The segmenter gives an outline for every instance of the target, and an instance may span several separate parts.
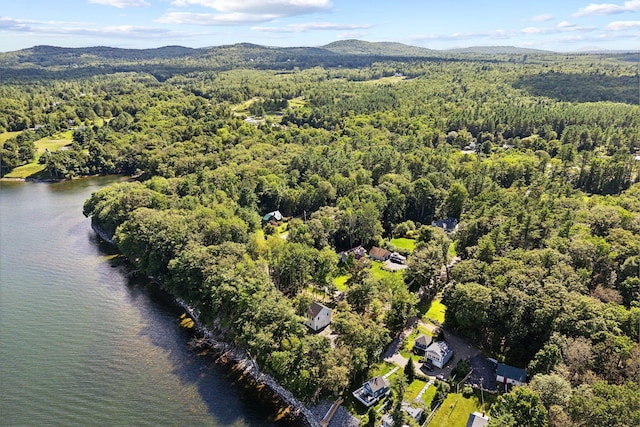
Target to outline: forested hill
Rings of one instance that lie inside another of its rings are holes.
[[[340,394],[364,423],[379,416],[348,397],[370,377],[392,374],[393,418],[402,426],[402,399],[430,410],[458,388],[441,381],[417,403],[414,399],[426,383],[383,362],[384,349],[416,315],[427,323],[433,317],[488,356],[528,370],[528,385],[501,396],[488,410],[495,426],[640,426],[640,160],[640,117],[636,64],[621,55],[512,55],[408,57],[336,53],[323,48],[277,48],[240,44],[199,50],[160,49],[167,57],[109,59],[105,56],[137,53],[106,49],[92,57],[86,50],[70,65],[70,50],[48,60],[62,65],[38,65],[37,56],[5,54],[0,72],[0,174],[49,179],[116,173],[137,177],[94,193],[83,209],[110,236],[136,269],[154,278],[199,311],[201,320],[222,333],[302,400]],[[322,301],[333,310],[332,338],[310,332],[303,322],[313,299]],[[398,267],[339,253],[360,246],[406,255],[407,269],[393,272]],[[451,235],[433,225],[450,217],[460,224]],[[409,358],[414,337],[432,330],[422,328],[403,345],[400,354]],[[461,260],[444,275],[442,270],[456,255]],[[456,368],[457,379],[466,377],[465,363]],[[437,295],[438,310],[428,308]]]
[[[546,54],[550,55],[555,54],[554,52],[536,49],[516,47],[512,46],[473,46],[471,47],[450,49],[446,51],[451,53],[468,54],[466,53],[475,54],[499,54],[512,55],[535,54]]]
[[[351,55],[366,55],[389,56],[422,57],[432,56],[438,52],[430,49],[429,49],[397,43],[387,42],[370,42],[358,40],[341,40],[322,46],[323,48],[336,53]]]
[[[270,47],[246,43],[195,49],[176,46],[170,46],[154,49],[126,49],[107,47],[68,48],[49,46],[37,46],[19,51],[0,54],[0,65],[8,65],[29,64],[43,67],[58,66],[78,66],[111,62],[115,61],[124,62],[159,61],[180,58],[203,59],[217,58],[220,63],[227,64],[252,59],[260,63],[269,62],[284,62],[299,61],[309,58],[343,57],[348,60],[348,56],[404,57],[433,56],[434,52],[426,49],[394,43],[372,43],[354,40],[337,42],[321,47]]]

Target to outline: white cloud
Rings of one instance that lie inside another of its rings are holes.
[[[506,30],[500,29],[486,32],[468,33],[437,34],[418,35],[420,36],[409,37],[407,40],[416,42],[427,41],[445,41],[458,40],[481,39],[508,39],[512,33]]]
[[[596,27],[584,26],[579,26],[573,23],[567,21],[563,21],[552,27],[527,27],[518,31],[523,34],[536,35],[551,34],[565,32],[587,32],[592,31],[596,29]]]
[[[291,24],[285,26],[273,27],[251,27],[252,30],[263,32],[280,33],[298,33],[319,30],[339,30],[343,31],[350,30],[367,29],[374,26],[370,24],[340,24],[325,22],[315,22],[311,23]]]
[[[275,19],[329,11],[333,6],[330,0],[173,0],[172,5],[180,7],[199,6],[215,10],[220,13],[167,12],[155,22],[161,23],[223,26],[252,24],[271,21]]]
[[[578,10],[579,11],[573,14],[574,17],[579,17],[593,15],[606,15],[623,13],[625,12],[640,11],[640,0],[630,0],[624,2],[622,5],[606,3],[600,4],[590,4],[587,6]]]
[[[172,4],[182,7],[193,5],[209,8],[224,13],[243,13],[261,15],[293,16],[321,12],[325,12],[331,9],[333,5],[330,0],[174,0]]]
[[[614,21],[610,23],[605,27],[607,30],[616,31],[622,31],[634,28],[640,28],[640,21]]]
[[[553,15],[549,14],[540,14],[542,15],[533,16],[533,17],[529,19],[534,22],[545,22],[553,19],[554,17]]]
[[[94,23],[82,22],[46,21],[22,20],[4,17],[0,17],[0,31],[15,32],[22,34],[35,34],[47,36],[74,36],[108,38],[122,38],[129,39],[133,38],[144,39],[156,39],[159,35],[165,38],[172,37],[185,36],[188,34],[175,32],[167,29],[155,27],[119,26],[101,26]]]
[[[339,33],[336,37],[336,38],[341,40],[350,39],[362,39],[369,35],[365,32],[349,31]]]
[[[557,29],[562,32],[573,31],[592,31],[597,29],[596,27],[592,26],[579,26],[575,24],[568,21],[563,21],[557,24]]]
[[[168,12],[156,20],[156,22],[168,24],[182,24],[193,25],[216,26],[237,26],[271,21],[277,18],[277,15],[264,15],[240,13],[231,13],[217,14],[201,13],[179,12]]]
[[[104,5],[112,6],[117,8],[138,7],[147,7],[151,5],[145,0],[88,0],[89,3]]]
[[[570,22],[566,21],[561,21],[563,22],[558,23],[557,27],[560,29],[576,28],[576,25]]]
[[[521,32],[527,34],[542,34],[547,33],[551,30],[549,28],[533,27],[528,27],[523,29],[522,28]]]

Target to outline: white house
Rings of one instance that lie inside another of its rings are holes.
[[[490,419],[483,411],[482,413],[478,412],[475,412],[471,414],[470,415],[467,422],[466,427],[484,427],[488,425]]]
[[[525,369],[518,368],[508,365],[501,363],[497,363],[496,380],[497,383],[506,385],[509,384],[516,386],[520,386],[526,384],[526,378],[527,374]]]
[[[414,343],[414,348],[413,346],[414,353],[422,355],[423,354],[424,354],[427,349],[432,342],[432,338],[429,336],[423,335],[419,335],[416,339]]]
[[[411,406],[406,402],[402,402],[401,410],[418,423],[419,423],[425,411],[421,408],[416,408]],[[390,414],[387,414],[382,417],[383,427],[397,427],[394,423],[393,419]],[[408,427],[408,424],[403,424],[403,427],[406,426]]]
[[[373,405],[389,392],[390,388],[390,383],[387,377],[377,376],[369,380],[361,387],[352,393],[354,397],[366,406],[369,407]]]
[[[312,302],[312,303],[307,311],[305,324],[314,331],[318,331],[325,327],[331,323],[332,310],[322,304],[316,302]]]
[[[427,348],[425,352],[425,361],[429,360],[434,367],[441,368],[450,360],[454,353],[452,348],[444,341],[437,341],[430,344]]]

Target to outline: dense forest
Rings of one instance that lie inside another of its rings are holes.
[[[261,367],[304,401],[351,391],[362,384],[388,344],[418,311],[418,306],[441,291],[446,309],[445,327],[466,337],[488,356],[528,369],[530,384],[504,395],[494,406],[492,425],[521,425],[534,406],[540,417],[526,425],[640,425],[640,115],[637,66],[624,55],[561,55],[545,53],[432,53],[384,45],[353,53],[353,42],[320,49],[272,49],[248,44],[197,51],[176,47],[153,51],[67,50],[46,47],[0,55],[0,174],[38,160],[37,179],[63,179],[95,174],[124,174],[136,178],[93,193],[83,212],[110,235],[128,261],[198,310],[201,320],[255,357]],[[404,275],[376,275],[366,263],[339,261],[338,252],[360,245],[388,247],[393,236],[416,239]],[[335,341],[307,332],[302,317],[315,297],[332,306]],[[67,131],[72,139],[63,149],[38,152],[38,141]],[[276,209],[289,219],[283,235],[277,224],[262,224],[261,216]],[[434,219],[459,219],[459,230],[450,236],[430,225]],[[454,254],[461,258],[444,281],[439,274]],[[346,289],[337,293],[335,276],[347,275]]]

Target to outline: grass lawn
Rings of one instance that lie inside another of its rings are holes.
[[[390,241],[391,245],[392,243],[396,248],[400,249],[405,250],[409,252],[413,252],[415,249],[416,244],[416,240],[415,239],[403,238],[395,238]]]
[[[371,368],[370,373],[370,378],[372,378],[376,376],[382,376],[388,373],[392,370],[397,367],[396,365],[391,363],[386,362],[382,362],[376,366]],[[394,375],[401,371],[400,370],[395,373]]]
[[[449,259],[452,259],[457,255],[455,247],[455,244],[452,242],[449,246],[448,250],[448,254],[447,254]]]
[[[483,408],[480,399],[474,395],[468,398],[463,397],[462,394],[451,393],[447,397],[435,416],[429,424],[429,427],[437,427],[441,426],[456,427],[465,427],[470,414],[476,411],[482,412]],[[489,405],[486,401],[484,410],[487,411]]]
[[[257,97],[255,97],[242,103],[236,105],[232,107],[232,110],[236,115],[248,113],[248,110],[251,105],[261,99]]]
[[[412,402],[416,398],[419,392],[423,389],[427,382],[417,379],[415,379],[407,388],[403,397],[403,401]]]
[[[446,306],[443,305],[440,298],[435,298],[432,302],[430,307],[426,314],[422,317],[425,320],[429,319],[440,323],[440,324],[444,323],[445,318]]]
[[[300,96],[302,97],[299,97],[293,98],[288,101],[288,104],[290,108],[296,108],[303,107],[305,104],[306,106],[306,100],[305,102],[304,97]]]
[[[397,272],[388,271],[382,268],[384,264],[380,262],[374,261],[371,264],[371,268],[370,270],[371,276],[379,280],[388,277],[392,277],[397,274],[404,274],[402,269],[399,273]]]
[[[437,392],[437,388],[436,387],[432,385],[425,392],[422,397],[422,401],[424,402],[425,406],[425,408],[430,408],[433,400]]]
[[[69,145],[72,141],[72,131],[67,131],[58,134],[51,138],[45,138],[35,141],[36,151],[36,155],[34,161],[25,165],[17,167],[9,173],[4,176],[8,178],[26,178],[34,175],[44,170],[44,165],[39,164],[38,161],[41,155],[47,150],[52,152],[56,151],[62,147]]]
[[[17,131],[13,132],[8,132],[0,133],[0,144],[2,144],[7,140],[12,137],[19,135],[22,132],[20,131]]]
[[[342,276],[334,277],[333,281],[335,285],[338,290],[343,292],[346,291],[346,282],[349,278],[351,276],[347,275],[340,275]]]

